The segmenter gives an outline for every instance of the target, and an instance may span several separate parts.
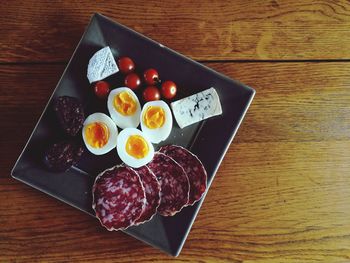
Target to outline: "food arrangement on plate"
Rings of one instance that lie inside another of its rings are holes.
[[[92,207],[100,223],[108,230],[120,230],[149,221],[157,213],[162,216],[172,216],[201,199],[207,188],[207,171],[197,156],[181,146],[172,144],[159,147],[158,144],[168,139],[174,124],[173,115],[180,129],[222,113],[221,103],[215,88],[209,87],[205,90],[184,98],[176,98],[178,88],[173,80],[162,81],[157,70],[152,68],[146,70],[141,77],[135,70],[137,66],[131,58],[124,56],[116,60],[108,46],[99,50],[91,57],[87,69],[87,77],[98,100],[105,102],[107,112],[95,112],[86,117],[81,101],[71,96],[61,96],[56,99],[53,105],[57,120],[62,130],[70,139],[65,138],[49,147],[45,153],[44,163],[50,171],[64,171],[77,164],[84,151],[83,142],[88,152],[95,155],[101,155],[114,151],[117,165],[119,159],[124,163],[107,168],[96,177],[92,191],[93,198]],[[123,77],[123,85],[113,87],[106,79],[118,74]]]
[[[254,89],[219,73],[143,35],[100,14],[94,14],[89,23],[49,101],[11,172],[12,177],[96,218],[109,230],[120,230],[173,256],[179,255],[202,203],[204,196],[214,179],[220,165],[254,97]]]

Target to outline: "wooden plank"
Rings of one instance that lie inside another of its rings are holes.
[[[198,2],[194,1],[157,1],[153,0],[140,2],[136,0],[128,1],[100,1],[96,2],[83,0],[66,2],[56,1],[25,1],[15,0],[3,5],[0,20],[1,25],[0,32],[2,38],[0,42],[0,62],[57,61],[68,61],[93,12],[100,12],[123,24],[132,28],[196,60],[249,60],[272,59],[276,60],[343,59],[350,59],[350,6],[348,1],[304,1],[300,0],[270,1],[214,1],[206,0]]]
[[[205,203],[196,222],[195,227],[184,251],[192,251],[198,256],[205,251],[208,247],[212,247],[211,256],[226,260],[227,256],[237,260],[256,259],[265,259],[267,263],[272,257],[277,261],[282,259],[299,260],[313,260],[327,263],[331,258],[346,259],[350,254],[350,224],[348,220],[349,216],[349,195],[350,141],[342,142],[326,142],[296,142],[240,143],[232,145],[209,192]]]
[[[177,262],[191,262],[201,260],[205,262],[344,262],[350,258],[350,206],[349,202],[350,142],[350,102],[349,75],[350,63],[211,63],[207,65],[256,88],[257,95],[237,136],[225,157],[182,252]],[[4,152],[0,164],[0,246],[1,259],[7,261],[83,262],[108,260],[121,262],[138,261],[174,261],[170,257],[121,233],[111,233],[102,229],[96,220],[64,204],[10,178],[10,170],[27,139],[63,70],[65,65],[1,65],[0,70],[0,139],[0,146]]]
[[[350,63],[314,63],[248,63],[234,64],[228,63],[214,64],[210,63],[209,66],[256,89],[256,95],[244,122],[235,140],[239,142],[311,141],[334,140],[348,140],[350,136],[350,81],[349,77]]]

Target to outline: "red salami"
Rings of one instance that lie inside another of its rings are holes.
[[[140,216],[146,201],[145,192],[138,174],[131,167],[121,166],[117,166],[106,170],[97,176],[93,188],[93,203],[92,208],[95,210],[96,216],[107,230],[114,230],[125,229],[133,224]]]
[[[134,170],[139,174],[142,183],[145,190],[146,199],[146,203],[141,214],[140,218],[135,221],[135,224],[140,224],[150,220],[156,213],[158,208],[160,204],[160,185],[155,175],[151,172],[149,168],[145,166],[144,166]]]
[[[178,212],[187,204],[189,196],[189,183],[188,178],[183,168],[171,158],[166,155],[162,153],[157,152],[154,156],[153,160],[147,165],[150,169],[156,176],[160,183],[161,189],[160,193],[161,201],[160,205],[157,210],[161,215],[166,216],[172,216]]]
[[[190,185],[189,201],[188,201],[187,205],[192,205],[201,198],[206,189],[207,181],[207,173],[202,163],[196,156],[186,149],[180,146],[174,145],[169,145],[161,147],[159,151],[174,159],[178,163],[183,167],[189,179]]]

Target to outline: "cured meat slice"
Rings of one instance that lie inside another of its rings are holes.
[[[174,145],[167,145],[162,147],[159,151],[174,159],[178,163],[183,167],[189,179],[190,185],[189,201],[188,201],[187,205],[192,205],[201,198],[206,189],[207,183],[207,173],[203,165],[200,160],[196,156],[186,149],[180,146]]]
[[[95,210],[96,216],[107,230],[114,230],[125,229],[132,225],[140,216],[146,201],[145,192],[138,174],[131,167],[121,166],[115,166],[99,174],[96,179],[93,188],[93,203],[92,208]]]
[[[71,166],[76,164],[79,160],[83,154],[84,150],[83,146],[79,143],[74,142],[69,140],[65,141],[58,142],[50,146],[47,150],[44,157],[44,162],[50,171],[58,172],[62,172],[68,170]]]
[[[139,175],[144,188],[145,189],[146,203],[141,214],[140,218],[136,220],[135,224],[140,224],[150,220],[155,215],[160,204],[160,185],[156,177],[147,166],[143,166],[135,170]]]
[[[153,159],[147,166],[155,175],[160,183],[161,189],[160,194],[161,202],[157,210],[160,215],[167,216],[171,216],[177,213],[187,204],[189,196],[189,183],[188,178],[183,168],[171,158],[166,155],[162,153],[156,152]]]
[[[79,131],[82,128],[85,117],[83,107],[81,103],[77,98],[68,96],[62,96],[58,97],[54,103],[54,110],[58,118],[60,124],[65,133],[71,136],[75,136]]]

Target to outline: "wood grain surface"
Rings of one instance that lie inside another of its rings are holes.
[[[350,45],[350,3],[346,1],[226,1],[176,2],[149,1],[141,4],[137,1],[119,2],[68,2],[13,1],[1,6],[0,75],[0,262],[243,262],[247,263],[278,262],[350,262]],[[205,61],[205,65],[255,88],[257,94],[219,170],[179,257],[175,259],[122,233],[105,231],[96,220],[11,178],[10,171],[35,125],[91,15],[95,11],[101,12],[195,59]]]
[[[350,203],[349,177],[350,163],[350,102],[350,63],[206,63],[210,67],[255,87],[257,95],[237,136],[230,148],[214,181],[178,261],[205,261],[238,262],[248,260],[254,261],[295,262],[336,261],[350,259]],[[65,65],[7,65],[0,67],[0,81],[5,88],[12,85],[12,89],[2,88],[0,123],[4,124],[1,130],[1,149],[9,149],[7,155],[2,158],[1,166],[0,197],[2,204],[0,208],[0,251],[6,261],[16,258],[26,261],[70,261],[109,260],[119,262],[140,261],[174,261],[170,257],[121,233],[110,233],[102,229],[97,221],[74,209],[9,178],[9,172],[35,124]]]
[[[5,10],[0,17],[1,50],[0,61],[10,62],[17,61],[27,62],[40,61],[52,62],[68,60],[81,36],[93,12],[99,12],[146,35],[163,44],[197,60],[238,60],[271,59],[283,60],[316,59],[350,59],[350,6],[348,1],[325,1],[321,0],[311,1],[296,0],[280,1],[275,0],[267,1],[260,0],[250,1],[213,1],[209,0],[197,1],[170,1],[148,0],[140,4],[139,0],[117,1],[29,1],[13,0],[3,5]]]

